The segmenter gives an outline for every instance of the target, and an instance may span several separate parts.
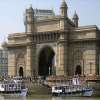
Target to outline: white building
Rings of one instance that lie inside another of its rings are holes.
[[[2,76],[7,75],[8,71],[8,50],[5,48],[1,47],[1,44],[0,47],[0,76]]]

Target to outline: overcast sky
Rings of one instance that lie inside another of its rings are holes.
[[[53,9],[57,15],[58,13],[59,15],[59,9],[61,1],[62,0],[0,0],[0,42],[1,42],[7,39],[7,35],[11,33],[22,32],[24,32],[25,31],[23,21],[23,17],[25,9],[29,7],[31,3],[33,7],[33,8],[46,9]],[[66,0],[68,7],[68,14],[69,18],[73,18],[72,17],[76,9],[77,14],[78,12],[79,18],[79,25],[83,26],[88,25],[97,25],[100,29],[100,0]]]

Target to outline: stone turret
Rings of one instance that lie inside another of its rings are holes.
[[[31,5],[28,9],[26,9],[25,15],[25,19],[24,23],[26,32],[28,34],[30,34],[34,32],[34,11]]]
[[[73,17],[73,21],[75,25],[75,27],[78,27],[78,22],[79,18],[76,12],[76,10]]]
[[[67,13],[68,7],[65,1],[66,0],[62,0],[62,2],[60,8],[60,12],[61,16],[66,17],[67,17]]]

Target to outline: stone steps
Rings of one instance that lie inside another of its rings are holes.
[[[29,83],[26,83],[26,87],[28,88],[28,94],[50,94],[51,92],[51,88],[48,87],[40,83],[36,82],[32,83],[33,82]]]

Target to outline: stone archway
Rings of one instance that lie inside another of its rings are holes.
[[[75,71],[75,75],[81,75],[82,74],[82,70],[80,65],[77,65]]]
[[[44,47],[40,50],[40,51],[38,59],[38,75],[45,77],[49,75],[52,75],[53,73],[53,69],[54,65],[53,67],[54,63],[53,65],[54,61],[54,57],[55,53],[51,47],[47,46],[46,46]]]
[[[18,52],[18,54],[16,56],[16,69],[17,67],[16,71],[16,75],[19,76],[26,76],[24,75],[25,73],[25,60],[24,53],[20,52]]]
[[[83,74],[83,63],[85,63],[83,62],[83,51],[81,49],[75,49],[73,53],[73,65],[72,68],[74,69],[72,70],[73,75],[80,75]],[[73,67],[74,66],[74,67]],[[74,70],[74,71],[73,70]]]
[[[19,76],[22,76],[23,78],[23,67],[20,67],[19,70]]]

